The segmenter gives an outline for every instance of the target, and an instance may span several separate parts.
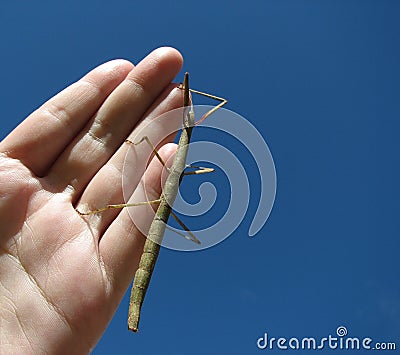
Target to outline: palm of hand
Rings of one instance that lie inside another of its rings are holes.
[[[3,307],[16,313],[4,313],[3,322],[18,324],[19,329],[13,329],[28,335],[33,333],[37,339],[57,340],[57,346],[51,353],[69,347],[68,343],[74,339],[78,349],[89,349],[109,320],[115,307],[106,271],[102,263],[97,241],[87,225],[72,207],[68,193],[53,193],[42,189],[40,180],[33,177],[29,170],[17,161],[2,158],[1,171],[1,191],[7,191],[9,195],[4,195],[0,211],[3,222],[1,228],[1,247],[2,255],[0,264],[2,279],[1,287],[4,298]],[[41,344],[33,344],[29,341],[31,347],[24,350],[32,350]],[[11,173],[18,176],[18,180],[6,178]],[[16,316],[18,323],[14,322]]]

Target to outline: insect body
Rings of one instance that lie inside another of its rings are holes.
[[[132,288],[128,316],[128,329],[136,332],[138,328],[141,307],[153,272],[168,219],[172,209],[171,207],[177,195],[182,174],[186,166],[186,158],[189,146],[191,134],[194,124],[194,115],[192,110],[186,110],[183,121],[183,126],[176,154],[172,166],[169,170],[169,175],[165,183],[163,191],[160,198],[160,203],[155,216],[149,230],[140,261],[139,266],[134,278],[134,283]],[[186,72],[183,85],[184,93],[184,105],[187,109],[189,105],[189,96],[188,75]]]
[[[201,117],[197,124],[201,122],[207,117],[227,102],[226,100],[215,96],[189,89],[189,76],[186,72],[182,87],[184,91],[184,113],[182,130],[176,154],[172,166],[169,170],[169,175],[165,183],[163,191],[160,198],[160,204],[149,230],[140,261],[138,270],[136,272],[132,289],[131,294],[128,316],[128,328],[133,331],[137,332],[140,316],[140,311],[160,249],[160,245],[163,237],[170,213],[186,231],[194,242],[199,242],[188,229],[177,217],[172,210],[172,205],[177,195],[180,182],[184,173],[192,130],[195,125],[195,120],[193,108],[189,106],[190,100],[190,91],[204,95],[222,101],[216,106]],[[207,172],[212,171],[212,169],[201,168],[200,172]]]

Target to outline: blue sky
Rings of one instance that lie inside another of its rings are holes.
[[[227,108],[244,116],[258,129],[268,144],[276,166],[278,186],[275,204],[268,222],[255,238],[248,238],[247,233],[258,202],[259,180],[254,177],[249,210],[239,228],[224,242],[204,251],[190,253],[162,250],[144,307],[140,333],[132,334],[126,330],[127,296],[122,302],[111,324],[93,353],[98,354],[247,354],[259,353],[255,341],[265,333],[277,337],[322,337],[335,333],[338,326],[345,325],[350,335],[400,343],[399,199],[400,195],[399,142],[400,25],[398,18],[400,3],[396,1],[342,0],[292,0],[225,2],[138,2],[116,1],[27,2],[3,2],[0,6],[0,34],[2,46],[1,131],[2,138],[39,105],[92,68],[105,61],[121,57],[136,63],[154,48],[164,45],[175,46],[186,58],[182,72],[190,70],[192,87],[226,97],[229,101]],[[254,161],[243,153],[243,163],[249,176],[256,176]],[[231,148],[240,155],[240,145]]]

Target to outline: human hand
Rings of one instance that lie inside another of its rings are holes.
[[[32,354],[49,353],[63,354],[88,353],[94,346],[110,321],[136,270],[145,238],[135,226],[126,210],[111,210],[97,215],[94,223],[89,223],[76,210],[94,209],[108,204],[123,203],[121,176],[125,155],[130,146],[123,143],[130,135],[134,135],[144,118],[150,119],[182,105],[182,92],[170,83],[182,66],[182,56],[172,48],[161,48],[151,53],[135,67],[127,61],[117,60],[101,65],[54,97],[33,113],[0,143],[0,346],[4,353]],[[146,192],[149,198],[157,199],[161,191],[160,178],[162,167],[157,159],[153,159],[143,175],[139,170],[133,180],[138,198]],[[165,162],[174,152],[175,144],[167,144],[159,151]],[[151,221],[150,215],[144,215],[139,218]]]

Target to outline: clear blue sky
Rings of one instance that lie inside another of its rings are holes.
[[[144,307],[140,333],[132,335],[126,328],[127,296],[122,302],[115,317],[93,354],[257,354],[256,340],[266,332],[275,337],[323,337],[334,333],[339,325],[346,326],[350,335],[400,343],[400,226],[399,222],[400,84],[400,2],[384,0],[307,0],[198,2],[130,1],[72,1],[67,2],[41,1],[7,1],[0,4],[1,72],[1,134],[2,138],[35,108],[90,69],[107,60],[121,57],[137,62],[156,46],[171,45],[180,50],[185,58],[184,71],[190,71],[193,87],[226,97],[229,101],[228,108],[245,116],[260,132],[268,143],[276,165],[278,184],[276,202],[269,220],[257,236],[251,239],[246,235],[258,200],[253,196],[248,213],[239,228],[223,243],[201,252],[187,253],[162,250]],[[249,174],[254,174],[251,158],[245,158]]]

